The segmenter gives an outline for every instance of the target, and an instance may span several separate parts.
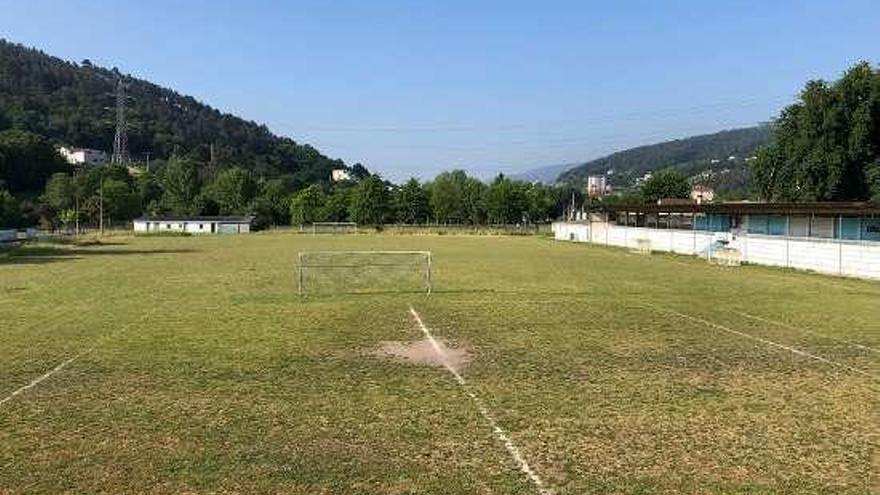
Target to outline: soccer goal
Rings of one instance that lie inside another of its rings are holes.
[[[648,255],[652,254],[651,239],[640,238],[636,240],[636,246],[629,251],[637,254]]]
[[[299,295],[314,294],[389,292],[422,292],[430,294],[432,290],[432,253],[427,251],[307,251],[298,253],[297,266],[297,282]]]
[[[739,250],[727,246],[723,247],[718,247],[710,251],[708,261],[713,264],[724,266],[740,266],[742,263],[742,256]]]
[[[351,234],[357,232],[357,224],[353,222],[316,222],[311,225],[311,234]]]

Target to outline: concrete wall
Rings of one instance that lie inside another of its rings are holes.
[[[739,251],[743,262],[816,271],[822,273],[874,279],[880,279],[880,242],[808,238],[787,238],[779,236],[733,233],[716,233],[701,231],[618,226],[601,222],[583,223],[555,222],[552,227],[556,239],[636,249],[640,240],[648,240],[653,251],[671,252],[706,257],[719,241],[725,241],[729,247]]]
[[[561,240],[579,242],[590,242],[590,232],[589,225],[577,222],[555,222],[552,226],[555,240]]]
[[[212,233],[211,225],[216,223],[215,222],[201,221],[195,221],[191,222],[186,222],[184,227],[184,231],[188,233],[195,234],[208,234]],[[215,230],[216,232],[216,225]]]

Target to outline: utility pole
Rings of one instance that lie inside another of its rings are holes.
[[[78,237],[80,228],[79,225],[79,186],[77,178],[78,167],[75,167],[73,175],[74,179],[73,184],[74,188],[75,202],[75,209],[74,207],[75,215],[75,237]]]
[[[129,160],[127,145],[127,127],[125,113],[125,84],[120,76],[117,82],[116,93],[116,128],[113,147],[113,153],[111,159],[111,164],[123,165],[127,164]]]
[[[103,176],[99,186],[99,212],[100,216],[99,223],[99,227],[102,237],[104,233],[104,206],[103,183]]]

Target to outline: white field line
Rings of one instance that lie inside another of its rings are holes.
[[[644,306],[659,312],[669,314],[700,323],[713,328],[742,337],[757,341],[773,347],[779,348],[807,358],[856,373],[870,378],[874,380],[880,381],[880,376],[874,375],[863,370],[816,355],[796,348],[737,330],[697,317],[660,307],[647,303],[640,303]]]
[[[95,348],[92,347],[60,363],[50,370],[39,377],[33,380],[29,383],[17,389],[7,396],[0,400],[0,406],[9,401],[16,396],[29,389],[35,386],[49,377],[65,368],[66,366],[80,357],[91,352]]]
[[[0,400],[0,407],[18,395],[37,385],[63,369],[71,363],[84,356],[94,351],[100,344],[130,327],[134,323],[143,321],[149,315],[146,314],[134,322],[131,322],[108,334],[98,339],[92,346],[81,352],[61,362],[53,368],[25,385],[17,389],[7,396]]]
[[[749,319],[805,333],[823,338],[826,338],[839,343],[845,344],[864,350],[877,353],[880,353],[880,349],[843,339],[839,339],[822,333],[803,328],[799,328],[789,324],[765,318],[740,311],[730,310],[729,311]]]
[[[507,434],[499,425],[484,403],[470,388],[466,381],[449,362],[446,355],[414,308],[410,305],[410,312],[419,327],[431,344],[444,366],[474,402],[477,408],[492,429],[497,439],[501,441],[520,469],[537,488],[540,495],[552,495],[551,491],[546,488],[542,480],[533,470],[524,458],[520,451]]]

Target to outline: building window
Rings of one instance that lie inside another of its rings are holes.
[[[204,228],[204,224],[199,224],[199,230],[203,230]]]

